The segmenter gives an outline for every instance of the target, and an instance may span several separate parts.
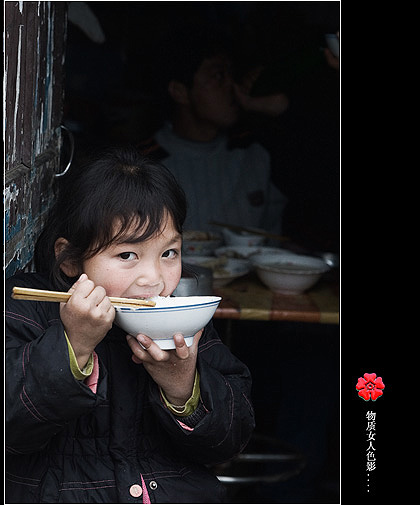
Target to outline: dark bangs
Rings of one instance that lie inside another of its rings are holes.
[[[135,242],[144,241],[159,233],[168,216],[172,218],[175,229],[181,234],[186,212],[185,196],[172,174],[162,165],[151,161],[133,152],[124,152],[123,156],[114,153],[99,161],[93,166],[89,177],[85,178],[84,183],[88,183],[88,187],[95,187],[94,191],[78,188],[86,194],[81,206],[84,210],[82,220],[86,234],[91,237],[90,250],[87,257],[92,256],[115,242]]]
[[[172,218],[175,229],[181,234],[186,214],[186,203],[185,194],[170,171],[163,165],[141,155],[136,149],[112,149],[100,157],[72,171],[62,180],[58,198],[39,242],[36,265],[38,271],[51,271],[54,283],[62,286],[63,275],[59,267],[66,260],[78,265],[81,273],[82,263],[114,242],[137,242],[147,240],[160,232],[168,216]],[[70,243],[56,261],[54,253],[54,244],[58,237],[64,238]],[[65,284],[69,285],[69,280],[65,278]]]

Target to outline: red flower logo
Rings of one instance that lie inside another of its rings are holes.
[[[366,401],[370,399],[373,401],[377,400],[383,393],[382,388],[383,390],[385,386],[381,377],[377,377],[375,373],[365,373],[363,377],[359,377],[356,387],[358,391],[358,395]]]

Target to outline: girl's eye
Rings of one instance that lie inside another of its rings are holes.
[[[120,253],[119,256],[121,259],[126,261],[133,260],[136,258],[136,254],[132,252],[122,252],[124,253]]]
[[[174,249],[170,249],[166,251],[162,254],[162,258],[163,257],[171,259],[175,258],[178,254],[178,252]]]

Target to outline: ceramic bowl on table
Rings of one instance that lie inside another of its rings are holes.
[[[253,234],[245,231],[236,232],[231,230],[227,228],[222,228],[222,232],[224,240],[226,245],[231,246],[251,246],[262,245],[265,241],[265,236],[257,234]]]
[[[267,258],[271,259],[280,258],[287,258],[296,256],[298,254],[289,250],[277,248],[261,248],[260,251],[250,256],[249,260],[254,268],[260,261]]]
[[[225,257],[197,256],[191,256],[185,261],[191,264],[199,265],[211,269],[213,274],[213,288],[219,288],[224,286],[236,279],[250,272],[251,268],[251,264],[248,260],[227,258]]]
[[[223,241],[223,237],[219,234],[211,232],[195,230],[187,230],[183,232],[183,242],[182,251],[184,255],[198,255],[202,256],[211,255],[214,253],[215,249],[222,245]]]
[[[322,259],[310,256],[294,254],[289,255],[263,255],[256,259],[253,264],[260,279],[271,291],[282,294],[291,295],[295,295],[300,294],[314,286],[325,272],[331,269]]]
[[[185,297],[155,297],[151,299],[157,303],[155,307],[115,307],[116,312],[115,323],[129,334],[135,336],[140,333],[144,334],[153,339],[161,349],[175,349],[173,337],[175,333],[183,333],[187,346],[191,346],[195,334],[208,323],[213,316],[222,298],[215,296],[187,296]]]

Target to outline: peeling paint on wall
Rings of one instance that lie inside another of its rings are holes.
[[[5,273],[7,277],[17,270],[27,267],[33,256],[35,243],[44,225],[47,213],[55,199],[55,173],[60,172],[61,123],[63,100],[63,65],[67,19],[66,2],[5,2],[4,105],[5,182],[4,189],[4,203]]]

